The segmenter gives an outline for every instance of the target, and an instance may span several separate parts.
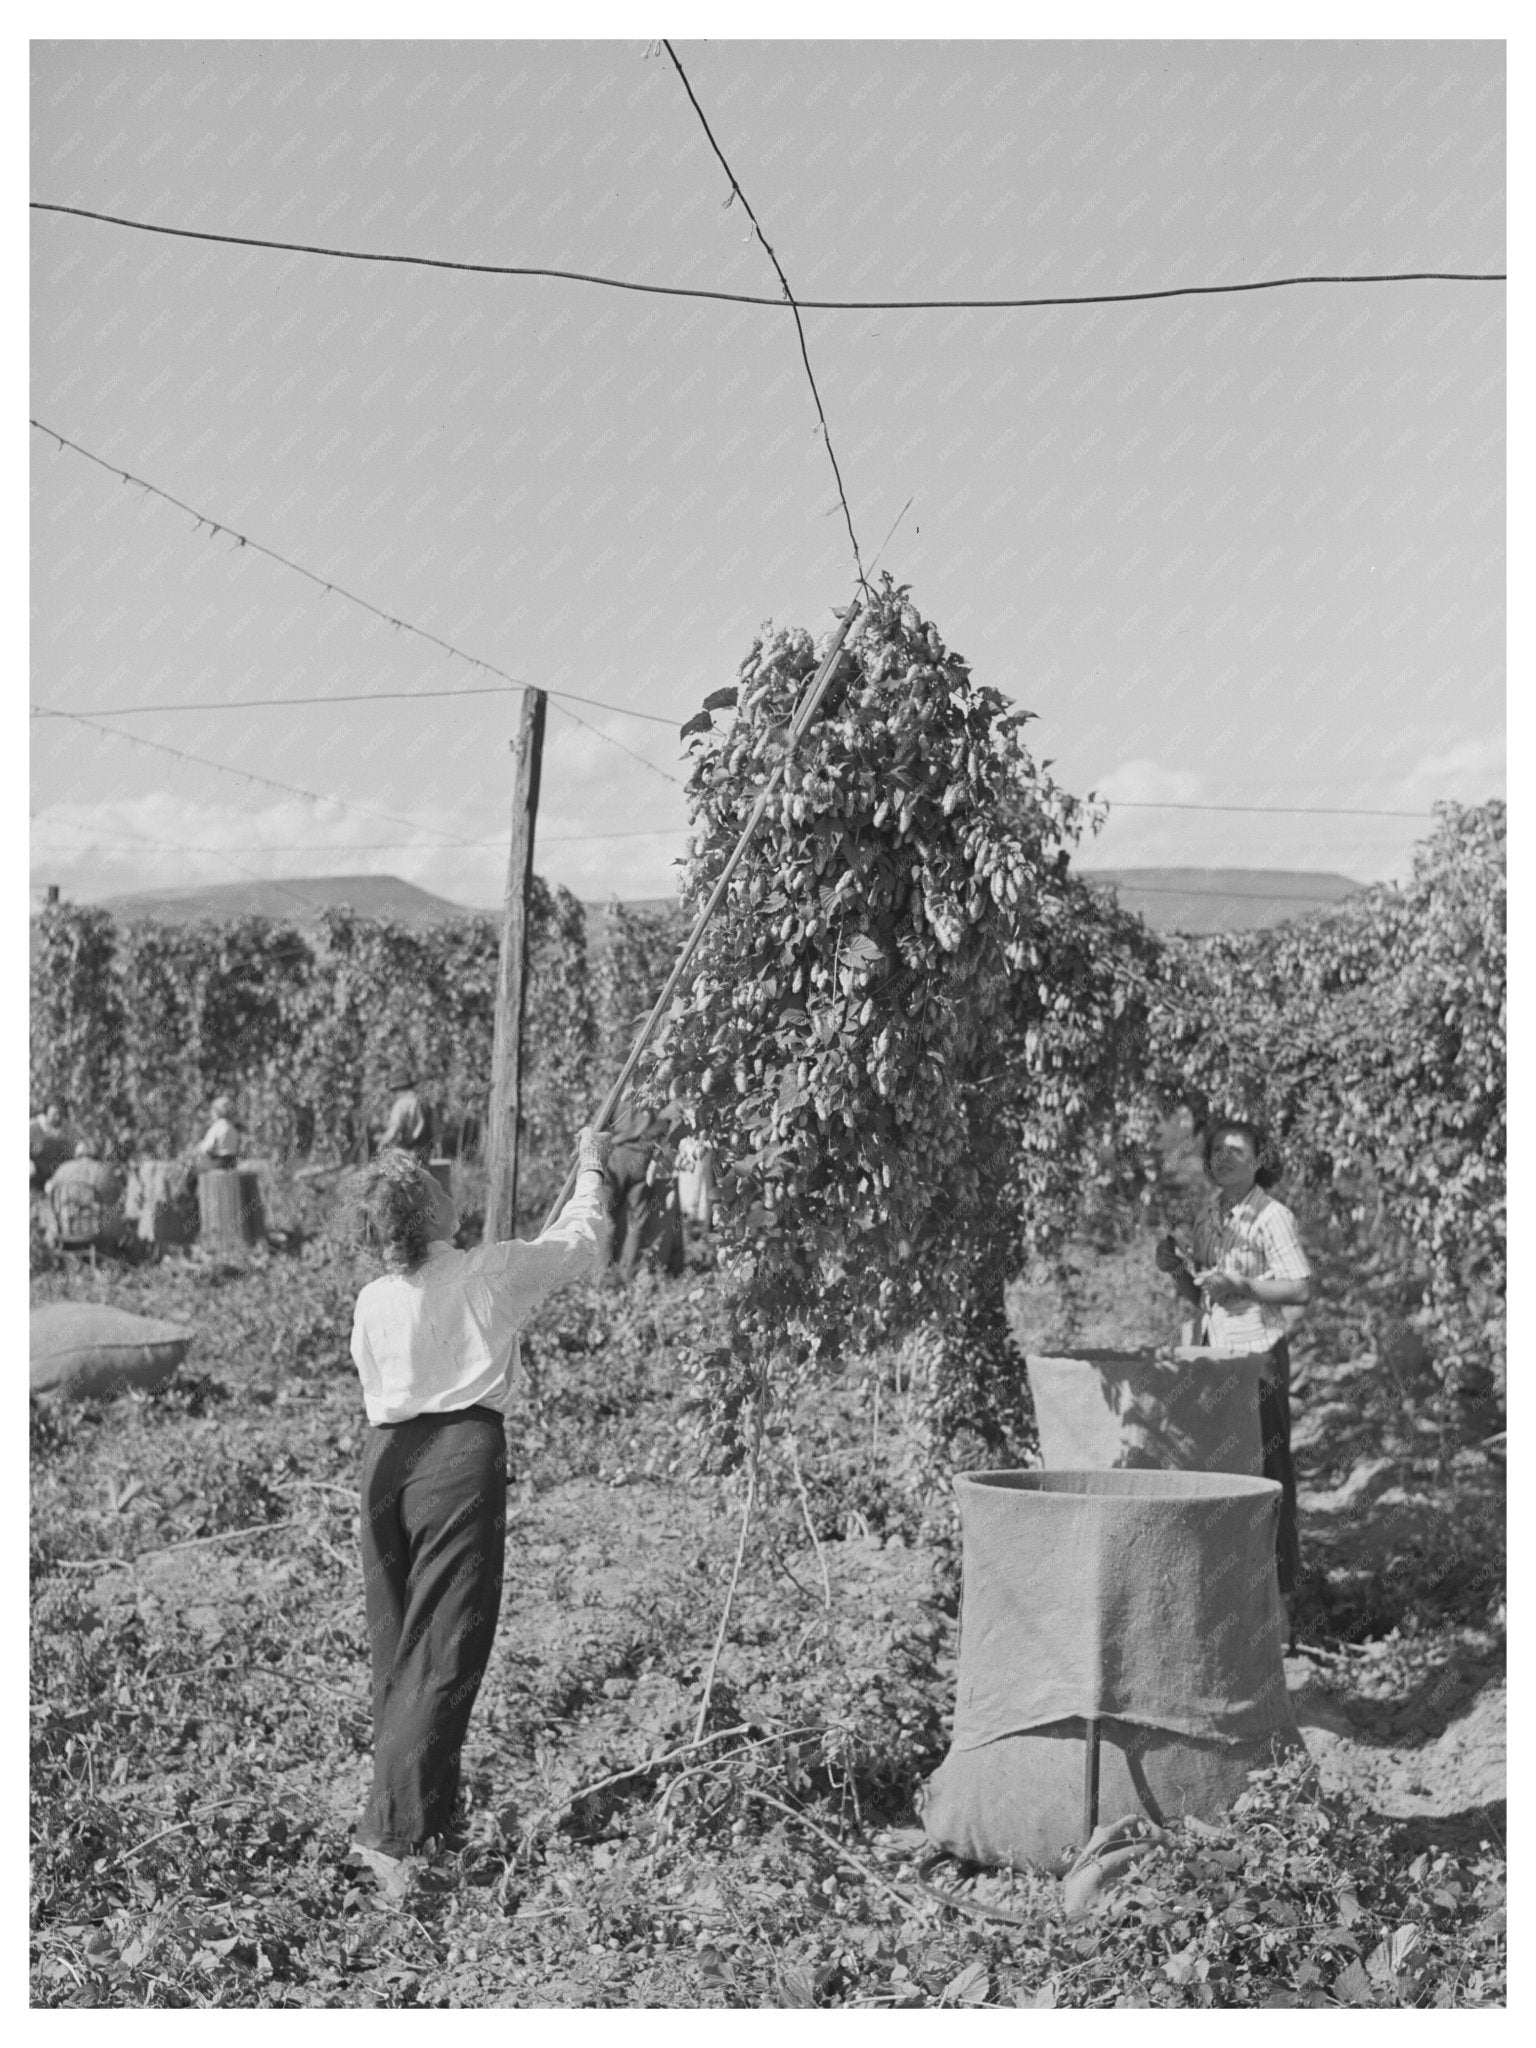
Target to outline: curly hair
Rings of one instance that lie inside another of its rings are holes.
[[[1277,1182],[1281,1173],[1281,1162],[1263,1127],[1249,1119],[1234,1117],[1217,1117],[1207,1125],[1203,1143],[1203,1159],[1206,1172],[1210,1172],[1215,1148],[1221,1137],[1227,1134],[1238,1134],[1247,1139],[1252,1146],[1258,1163],[1255,1184],[1266,1190]]]
[[[349,1200],[361,1237],[378,1249],[390,1270],[409,1271],[422,1261],[432,1240],[437,1182],[409,1154],[392,1149],[380,1155],[354,1177],[349,1188]]]

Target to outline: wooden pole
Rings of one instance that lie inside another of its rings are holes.
[[[711,919],[746,851],[797,744],[813,718],[833,676],[845,637],[863,608],[856,598],[844,612],[820,667],[802,695],[788,730],[785,752],[772,771],[709,898],[702,907],[650,1015],[641,1028],[620,1073],[606,1095],[594,1120],[594,1129],[605,1130],[653,1032],[666,1011]],[[554,1222],[575,1186],[576,1169],[573,1165],[545,1219],[546,1230]]]
[[[513,744],[516,764],[494,1030],[492,1086],[488,1125],[488,1180],[483,1242],[489,1244],[512,1238],[515,1232],[521,1092],[522,1036],[526,1007],[528,914],[547,697],[543,690],[525,689],[518,735]]]

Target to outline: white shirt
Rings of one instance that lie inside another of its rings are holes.
[[[507,1413],[519,1330],[540,1301],[568,1281],[601,1274],[608,1255],[609,1226],[601,1174],[590,1170],[578,1176],[576,1191],[554,1224],[534,1240],[508,1240],[466,1253],[441,1240],[431,1244],[422,1263],[407,1273],[388,1273],[363,1288],[356,1305],[350,1350],[362,1382],[370,1424],[398,1423],[418,1415],[448,1413],[479,1405]]]
[[[1292,1211],[1255,1185],[1244,1198],[1228,1207],[1218,1194],[1197,1220],[1193,1239],[1198,1263],[1242,1279],[1274,1278],[1309,1279],[1312,1271],[1301,1247]],[[1205,1338],[1213,1348],[1244,1352],[1269,1350],[1288,1329],[1281,1304],[1245,1300],[1218,1304],[1205,1298]]]
[[[216,1159],[234,1160],[238,1157],[240,1135],[238,1127],[229,1119],[219,1116],[209,1127],[198,1147],[199,1152]]]

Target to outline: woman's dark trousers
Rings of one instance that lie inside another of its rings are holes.
[[[361,1844],[401,1857],[447,1829],[458,1793],[461,1747],[494,1639],[503,1579],[506,1487],[505,1430],[500,1416],[485,1408],[369,1428],[361,1482],[361,1541],[372,1668],[374,1765],[371,1795],[357,1834]]]
[[[1296,1479],[1291,1449],[1289,1338],[1280,1337],[1267,1355],[1260,1379],[1259,1404],[1264,1478],[1278,1481],[1283,1490],[1276,1548],[1277,1575],[1281,1594],[1289,1598],[1296,1590],[1299,1568],[1299,1547]]]

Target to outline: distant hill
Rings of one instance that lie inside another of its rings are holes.
[[[123,922],[149,921],[183,923],[205,918],[220,921],[255,915],[305,926],[315,925],[322,909],[349,906],[358,916],[387,917],[409,924],[431,924],[475,914],[469,907],[449,901],[393,876],[354,875],[210,885],[205,887],[143,891],[97,899],[98,906]]]
[[[1357,892],[1365,885],[1332,872],[1220,868],[1077,869],[1084,880],[1112,886],[1122,907],[1140,914],[1154,930],[1195,934],[1263,928],[1296,918]],[[183,889],[147,890],[98,899],[99,905],[121,921],[183,922],[260,915],[306,927],[316,924],[321,908],[349,905],[360,916],[389,917],[408,924],[427,925],[495,912],[450,901],[393,876],[355,875],[299,878],[282,882],[255,881]],[[600,952],[604,900],[586,903],[590,938]],[[625,908],[662,912],[675,907],[675,898],[627,900]]]
[[[1360,891],[1365,885],[1332,872],[1188,868],[1080,869],[1076,870],[1084,880],[1111,885],[1122,908],[1139,914],[1153,930],[1196,934],[1266,928],[1302,916]]]

